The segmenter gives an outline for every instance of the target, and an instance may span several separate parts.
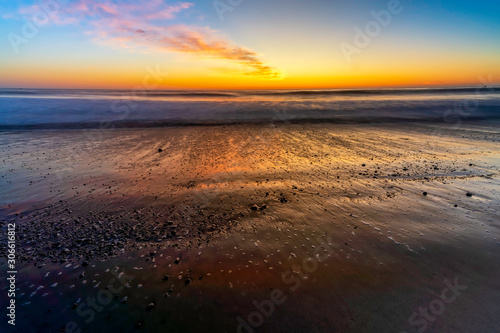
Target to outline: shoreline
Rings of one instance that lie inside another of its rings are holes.
[[[404,125],[435,125],[445,127],[456,128],[461,126],[482,125],[491,126],[500,122],[500,116],[496,115],[492,115],[486,116],[483,114],[475,116],[469,116],[465,119],[458,117],[451,122],[445,123],[443,114],[439,114],[434,116],[424,115],[413,118],[409,117],[379,116],[359,116],[335,115],[315,118],[308,116],[301,118],[296,116],[284,117],[287,119],[282,119],[278,116],[269,115],[271,117],[258,120],[252,119],[222,119],[218,120],[170,119],[166,120],[158,119],[140,119],[123,121],[119,120],[107,119],[102,121],[86,122],[73,122],[25,124],[0,125],[0,133],[8,133],[16,131],[39,131],[48,130],[61,131],[84,130],[97,130],[106,131],[118,129],[130,129],[130,130],[171,128],[184,127],[213,127],[236,126],[272,126],[329,124],[336,125],[393,125],[397,124]],[[490,109],[494,110],[495,106]]]

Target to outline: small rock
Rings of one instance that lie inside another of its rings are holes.
[[[151,302],[153,303],[150,303],[147,307],[147,311],[151,311],[155,306],[155,303]]]
[[[81,302],[81,298],[80,298],[73,304],[72,309],[76,309]]]

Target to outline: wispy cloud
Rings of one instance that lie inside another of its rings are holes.
[[[195,6],[187,1],[168,5],[162,0],[153,0],[141,5],[127,0],[102,0],[76,0],[65,5],[54,15],[53,20],[56,24],[69,24],[78,23],[87,27],[87,32],[96,43],[138,51],[145,49],[151,51],[184,53],[207,59],[223,59],[240,66],[242,74],[267,78],[278,78],[282,75],[277,69],[265,64],[260,58],[259,54],[251,50],[232,43],[219,32],[206,27],[175,24],[171,22],[181,12]],[[21,14],[29,14],[37,9],[32,6],[19,9]]]
[[[149,26],[137,29],[135,29],[135,25],[127,25],[120,21],[120,27],[126,30],[116,34],[117,29],[113,29],[113,33],[112,40],[127,44],[136,46],[140,45],[153,48],[157,50],[164,50],[174,52],[185,53],[206,58],[229,60],[243,66],[247,70],[243,70],[243,74],[271,78],[276,78],[280,77],[279,71],[272,67],[264,64],[260,59],[258,54],[251,50],[237,46],[226,40],[218,36],[217,32],[207,27],[196,27],[181,25],[177,25],[166,27]],[[103,42],[110,41],[109,36],[100,36]]]

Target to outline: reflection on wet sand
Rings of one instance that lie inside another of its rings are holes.
[[[33,327],[52,332],[74,325],[86,332],[132,331],[219,332],[283,331],[298,332],[376,332],[416,330],[407,318],[418,308],[428,304],[443,287],[443,281],[457,278],[469,288],[430,324],[435,332],[467,331],[468,323],[495,332],[495,301],[499,296],[498,155],[498,132],[491,128],[441,128],[439,137],[431,126],[416,125],[380,126],[308,125],[191,127],[138,130],[118,130],[101,133],[99,140],[85,141],[73,132],[55,132],[3,133],[1,151],[11,163],[2,165],[2,217],[16,222],[19,228],[19,253],[24,262],[19,274],[21,323],[28,333]],[[118,293],[112,293],[107,285],[121,273],[131,278]],[[483,321],[470,308],[481,312]]]

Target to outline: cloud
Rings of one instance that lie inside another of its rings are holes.
[[[183,53],[206,59],[221,59],[240,66],[240,74],[268,78],[281,78],[281,73],[276,69],[263,63],[258,54],[250,49],[238,46],[225,38],[218,32],[207,27],[191,26],[168,22],[175,19],[177,14],[194,6],[191,2],[182,2],[170,5],[161,0],[152,0],[142,5],[130,0],[102,0],[77,0],[62,6],[53,16],[53,21],[57,24],[71,24],[78,23],[87,27],[87,32],[95,43],[137,51],[151,50],[155,51]],[[21,8],[20,14],[28,14],[36,10],[35,6]]]
[[[212,30],[207,27],[193,27],[181,25],[177,25],[168,27],[159,27],[151,26],[143,28],[135,29],[135,25],[127,25],[123,22],[119,22],[121,29],[120,33],[114,35],[113,39],[122,43],[127,43],[133,45],[137,45],[150,46],[156,49],[189,54],[206,58],[229,60],[243,66],[246,69],[241,72],[245,75],[258,76],[269,78],[278,78],[281,74],[274,68],[265,64],[259,59],[259,55],[255,52],[242,47],[236,46],[217,35],[217,32]],[[107,40],[109,36],[105,36],[103,40]],[[118,24],[115,22],[107,22],[113,24]],[[113,34],[118,30],[114,29]]]

